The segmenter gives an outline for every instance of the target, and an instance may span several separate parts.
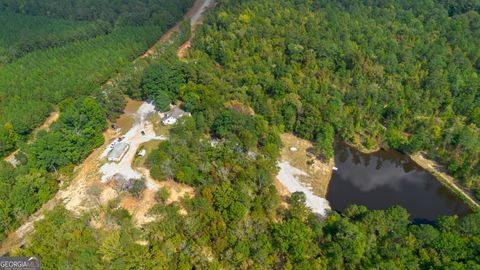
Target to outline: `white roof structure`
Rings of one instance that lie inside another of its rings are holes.
[[[145,148],[144,150],[143,148],[138,154],[138,156],[142,157],[145,156],[146,152]]]
[[[176,106],[174,106],[171,110],[166,113],[162,120],[162,123],[165,125],[170,125],[175,124],[178,119],[184,116],[190,116],[192,115],[188,112],[186,112]]]
[[[109,152],[107,157],[108,161],[117,162],[121,160],[129,148],[129,144],[128,144],[124,142],[118,142],[113,149]]]

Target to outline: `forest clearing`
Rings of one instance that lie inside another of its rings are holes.
[[[290,193],[300,191],[305,193],[307,200],[307,206],[311,207],[313,211],[321,215],[326,215],[330,208],[326,197],[328,186],[332,173],[332,169],[334,166],[334,162],[331,158],[327,163],[319,159],[312,153],[313,146],[311,142],[299,138],[290,133],[286,133],[281,135],[283,146],[280,159],[278,163],[280,170],[276,180],[283,186],[278,189],[285,195],[285,189]]]
[[[289,161],[290,165],[306,173],[306,175],[300,177],[302,182],[312,186],[314,193],[319,195],[321,197],[325,198],[330,180],[332,175],[333,168],[335,165],[333,158],[332,158],[327,161],[321,160],[314,155],[313,150],[313,144],[306,140],[299,138],[292,134],[288,133],[283,133],[281,137],[284,147],[282,148],[280,161]]]

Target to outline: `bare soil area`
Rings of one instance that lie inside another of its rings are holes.
[[[202,14],[206,7],[210,6],[213,1],[211,0],[196,0],[194,4],[184,16],[184,20],[191,20],[191,25],[194,26],[200,23],[203,18]],[[183,21],[181,21],[167,31],[159,40],[156,44],[139,57],[139,59],[143,59],[147,57],[151,56],[155,54],[160,45],[164,44],[169,41],[174,33],[179,31],[180,26]]]
[[[39,131],[43,130],[48,131],[50,126],[56,121],[57,121],[60,115],[58,111],[56,110],[50,114],[50,115],[44,122],[41,126],[37,127],[33,132],[33,137],[34,139],[36,135]]]
[[[187,51],[191,46],[191,40],[186,41],[182,46],[181,46],[177,52],[177,57],[180,58],[184,58]]]
[[[332,159],[327,162],[318,159],[309,152],[313,147],[312,143],[306,140],[301,139],[289,133],[281,134],[281,138],[284,145],[281,152],[281,161],[288,161],[290,165],[303,171],[308,175],[299,176],[301,181],[310,185],[313,189],[314,193],[322,197],[325,197],[327,193],[328,187],[332,174],[332,169],[334,166],[334,160]]]
[[[309,141],[301,139],[291,134],[286,133],[281,135],[283,146],[281,153],[281,158],[277,164],[280,169],[275,182],[275,185],[279,193],[284,199],[292,193],[298,191],[303,192],[306,196],[306,205],[312,209],[312,211],[320,215],[325,215],[330,209],[329,203],[325,198],[332,173],[334,163],[333,158],[327,162],[323,162],[310,153],[313,146]],[[281,205],[287,206],[285,199]]]

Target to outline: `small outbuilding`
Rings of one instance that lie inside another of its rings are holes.
[[[112,162],[119,162],[123,157],[125,155],[129,148],[129,144],[128,144],[124,142],[118,142],[114,147],[109,153],[107,159]]]
[[[146,155],[146,151],[147,150],[143,149],[138,152],[138,156],[143,157]]]
[[[170,111],[166,112],[163,118],[162,119],[162,123],[165,125],[172,125],[176,123],[178,119],[184,116],[191,116],[191,113],[187,112],[184,111],[176,106],[173,106],[173,107]]]

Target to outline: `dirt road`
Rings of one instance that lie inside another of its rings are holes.
[[[440,165],[433,161],[425,158],[423,153],[419,152],[414,154],[410,155],[411,159],[415,162],[420,166],[431,173],[439,179],[443,183],[454,190],[456,192],[462,195],[467,200],[469,204],[476,207],[476,208],[480,208],[480,203],[472,197],[474,196],[463,189],[459,183],[459,181],[454,178],[446,173],[444,168]]]
[[[95,170],[91,170],[98,165],[98,157],[104,149],[98,148],[79,166],[75,170],[76,176],[70,185],[64,190],[58,191],[56,195],[45,204],[25,221],[23,225],[14,232],[10,233],[7,238],[4,240],[0,249],[0,256],[5,254],[14,247],[21,246],[24,242],[25,236],[33,230],[33,224],[44,217],[44,212],[48,210],[52,210],[57,204],[61,202],[65,203],[67,209],[72,209],[75,207],[79,207],[83,196],[87,194],[87,187],[90,186],[91,182],[96,180],[95,174]],[[114,135],[112,131],[109,130],[103,134],[107,143]]]
[[[203,11],[208,8],[213,6],[216,3],[212,0],[206,0],[202,3],[199,1],[197,1],[199,6],[196,9],[196,11],[191,18],[191,27],[192,25],[191,31],[192,31],[190,39],[180,46],[177,52],[177,57],[180,58],[184,58],[187,50],[191,47],[191,42],[195,35],[197,26],[201,24],[203,21]]]
[[[192,27],[192,31],[196,25],[200,24],[203,19],[202,15],[206,8],[214,4],[214,0],[196,0],[194,4],[190,10],[184,15],[184,21],[189,19]],[[180,21],[167,31],[159,40],[156,44],[139,57],[141,59],[154,55],[159,44],[163,44],[170,40],[173,33],[178,32],[180,28],[180,26],[183,21]]]
[[[32,136],[27,143],[30,144],[33,142],[37,134],[42,130],[48,131],[50,126],[59,118],[59,112],[55,109],[50,115],[44,122],[42,125],[36,128],[32,131]],[[3,159],[15,166],[17,165],[17,162],[15,158],[16,154],[20,151],[18,149],[12,153],[8,156]]]

